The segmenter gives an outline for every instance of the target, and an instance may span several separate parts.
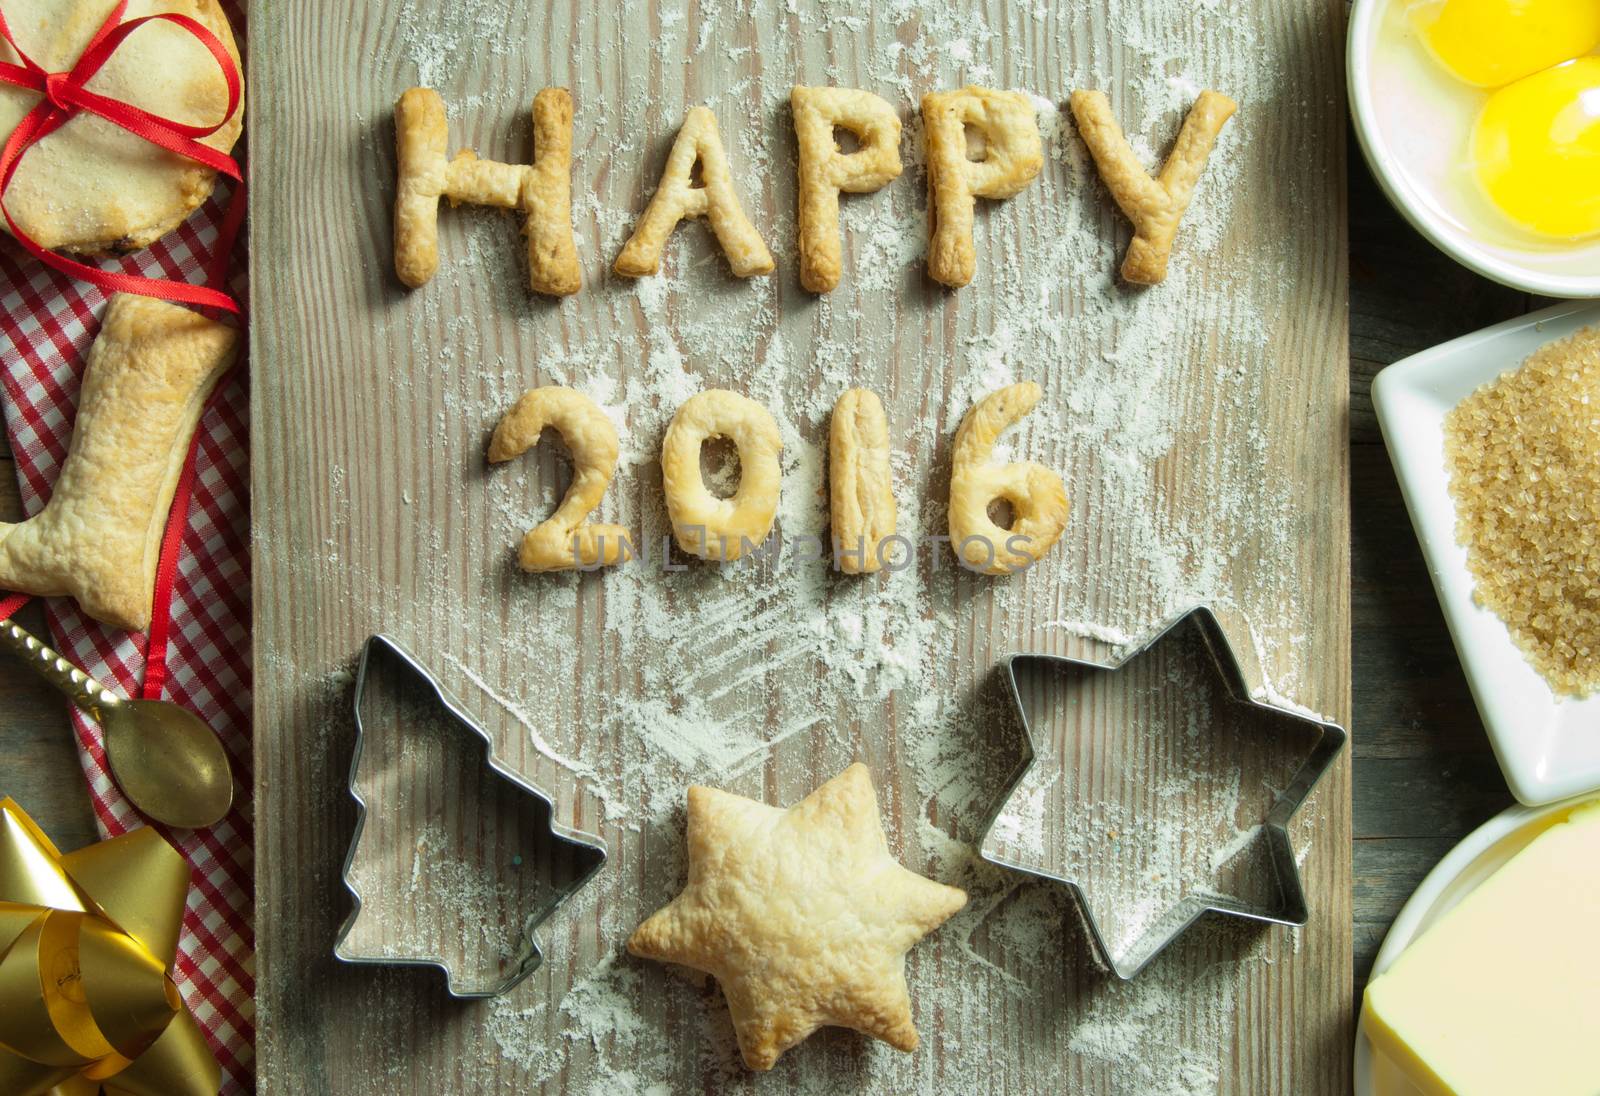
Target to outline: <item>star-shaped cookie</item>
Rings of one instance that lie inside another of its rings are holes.
[[[633,955],[691,966],[715,976],[726,994],[744,1060],[751,1069],[770,1070],[780,1055],[822,1026],[847,1026],[908,1052],[918,1045],[904,973],[904,956],[910,947],[964,906],[966,893],[915,874],[892,859],[882,830],[875,793],[866,766],[856,762],[787,811],[704,786],[688,788],[688,882],[682,893],[637,928],[627,944]]]

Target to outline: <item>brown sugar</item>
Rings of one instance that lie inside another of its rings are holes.
[[[1457,538],[1468,550],[1468,566],[1476,581],[1475,599],[1501,617],[1527,658],[1558,693],[1583,697],[1600,686],[1600,329],[1590,328],[1540,349],[1521,366],[1475,391],[1450,412],[1445,421],[1445,455],[1457,516]]]

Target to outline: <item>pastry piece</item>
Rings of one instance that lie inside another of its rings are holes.
[[[790,94],[798,147],[798,236],[801,284],[810,292],[825,294],[837,286],[841,272],[841,249],[839,235],[839,192],[872,193],[900,175],[902,167],[898,149],[901,124],[891,105],[878,96],[859,89],[795,86]],[[834,137],[835,128],[845,129],[857,138],[861,146],[849,155],[841,152]]]
[[[848,1026],[908,1052],[918,1045],[904,973],[904,953],[966,904],[965,892],[924,878],[894,862],[887,847],[868,770],[857,762],[787,811],[707,787],[688,788],[688,883],[681,894],[638,927],[627,944],[634,955],[685,965],[714,975],[725,993],[744,1060],[751,1069],[769,1070],[781,1054],[823,1026]]]
[[[1060,476],[1036,463],[1020,462],[1001,465],[989,461],[998,435],[1031,411],[1042,395],[1037,383],[1023,381],[988,395],[968,412],[958,430],[954,448],[949,509],[950,540],[965,568],[993,575],[1011,574],[1026,569],[1047,553],[1064,531],[1069,503]],[[1008,529],[997,525],[988,514],[990,504],[1002,500],[1012,508],[1013,520]]]
[[[952,288],[969,284],[976,268],[972,235],[975,198],[1005,199],[1019,193],[1037,176],[1043,165],[1042,144],[1033,103],[1024,94],[970,86],[958,91],[925,94],[922,107],[928,162],[930,241],[928,268],[931,278]],[[966,135],[968,126],[981,135],[985,145],[983,160],[969,160]]]
[[[179,306],[145,297],[121,294],[111,297],[101,329],[90,351],[69,451],[46,507],[31,519],[16,525],[0,524],[0,588],[43,596],[71,595],[90,616],[113,626],[138,631],[148,627],[163,532],[192,437],[209,394],[233,360],[239,332]]]
[[[4,201],[21,230],[45,247],[85,253],[130,252],[144,247],[173,229],[212,193],[215,171],[158,146],[99,117],[82,112],[34,146],[21,158]],[[90,91],[182,123],[207,127],[221,120],[228,101],[227,85],[215,57],[191,33],[159,21],[132,32],[88,84]],[[4,0],[4,17],[22,51],[47,72],[70,71],[112,8],[111,0]],[[215,34],[243,75],[235,40],[218,0],[135,0],[123,21],[165,11],[188,16]],[[39,101],[38,94],[0,82],[0,144]],[[243,102],[219,130],[199,141],[226,154],[242,132]],[[0,43],[0,61],[17,62],[11,50]],[[10,230],[0,217],[0,230]]]
[[[878,572],[883,565],[884,541],[895,534],[896,505],[892,489],[887,420],[881,400],[870,390],[853,388],[840,395],[831,418],[828,472],[834,559],[839,570],[853,574]]]
[[[534,165],[512,165],[480,159],[469,148],[446,160],[448,134],[443,100],[428,88],[410,88],[396,102],[397,188],[394,212],[394,253],[397,276],[408,286],[419,287],[438,271],[437,214],[440,197],[449,198],[453,206],[464,203],[522,210],[528,252],[530,289],[545,295],[570,295],[582,288],[571,224],[570,177],[572,101],[566,88],[545,88],[536,95],[532,110],[535,147]]]
[[[1219,92],[1203,91],[1186,118],[1175,145],[1157,180],[1150,177],[1134,154],[1103,93],[1096,91],[1074,91],[1069,104],[1080,132],[1110,193],[1136,229],[1120,271],[1126,282],[1155,285],[1164,279],[1175,235],[1219,131],[1236,110],[1236,102]]]
[[[498,423],[489,444],[488,459],[492,464],[510,461],[536,444],[544,428],[555,428],[572,456],[573,474],[568,490],[553,515],[526,533],[519,551],[519,563],[524,571],[539,572],[608,566],[632,557],[632,545],[627,530],[620,525],[588,523],[585,519],[598,505],[614,474],[619,454],[618,435],[610,419],[594,401],[569,387],[548,386],[528,390]]]
[[[657,189],[615,263],[616,274],[635,278],[658,273],[666,240],[684,217],[706,217],[734,272],[739,277],[769,274],[775,263],[762,238],[746,216],[736,194],[714,114],[703,105],[690,109],[670,152]],[[699,163],[704,185],[692,185],[693,170]]]
[[[694,395],[679,408],[666,432],[661,457],[667,508],[677,543],[685,551],[706,560],[735,561],[767,539],[778,505],[781,473],[778,458],[782,445],[776,422],[762,405],[736,392],[714,389]],[[699,457],[705,440],[721,436],[734,442],[740,461],[739,487],[731,498],[718,498],[705,486]]]

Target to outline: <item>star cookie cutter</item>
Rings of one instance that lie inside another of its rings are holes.
[[[1110,664],[1039,653],[1014,653],[1004,660],[1012,700],[1026,735],[1025,757],[1005,788],[983,830],[978,850],[985,861],[1066,885],[1077,905],[1097,960],[1121,979],[1131,980],[1196,921],[1210,912],[1257,922],[1303,927],[1308,919],[1308,906],[1287,825],[1344,747],[1348,733],[1335,724],[1256,700],[1249,693],[1239,664],[1213,611],[1201,604],[1171,618],[1137,648]],[[1265,720],[1281,728],[1312,728],[1317,734],[1310,753],[1253,832],[1264,833],[1274,882],[1275,900],[1260,904],[1214,893],[1186,894],[1121,949],[1112,947],[1090,910],[1083,884],[1070,874],[1070,864],[1053,871],[1016,862],[996,851],[994,836],[1013,798],[1038,756],[1038,746],[1019,682],[1019,672],[1035,666],[1055,666],[1088,677],[1119,672],[1186,628],[1196,629],[1228,695],[1213,713],[1214,717],[1225,710],[1249,709],[1255,722]]]
[[[355,905],[339,930],[334,947],[335,958],[352,965],[417,966],[439,969],[445,976],[448,995],[463,1000],[494,998],[509,992],[541,966],[544,956],[537,939],[536,931],[604,866],[608,852],[601,838],[557,823],[552,795],[505,767],[494,754],[491,736],[416,657],[396,640],[381,634],[370,636],[363,648],[355,683],[354,706],[356,732],[347,788],[358,809],[353,837],[340,876]],[[408,952],[406,940],[386,940],[382,948],[372,949],[352,943],[351,936],[363,912],[363,900],[353,874],[368,816],[368,806],[359,789],[358,779],[366,738],[362,709],[374,657],[392,658],[397,669],[431,695],[451,724],[469,732],[482,747],[488,770],[515,790],[536,801],[547,823],[550,846],[555,855],[570,857],[571,875],[554,886],[550,897],[538,904],[521,923],[521,948],[508,974],[479,980],[458,973],[446,959],[415,946]]]

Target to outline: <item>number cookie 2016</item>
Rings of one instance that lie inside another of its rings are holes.
[[[526,533],[519,550],[519,566],[530,573],[614,565],[633,555],[628,531],[620,525],[589,523],[584,519],[597,507],[613,477],[620,452],[617,431],[604,411],[586,396],[570,388],[549,386],[528,390],[499,422],[489,444],[488,459],[492,464],[510,461],[534,446],[545,427],[555,429],[571,453],[574,474],[564,498],[552,516]]]
[[[828,473],[834,562],[842,572],[854,574],[878,572],[883,566],[885,542],[896,533],[896,505],[892,489],[887,420],[882,403],[872,391],[855,387],[840,395],[831,418]]]
[[[801,283],[810,292],[825,293],[836,287],[841,275],[841,247],[839,237],[839,196],[841,192],[864,193],[876,191],[903,172],[898,149],[901,124],[891,105],[877,95],[857,89],[795,86],[791,92],[791,106],[797,138],[798,243]],[[850,154],[841,153],[834,136],[835,127],[846,129],[857,138],[861,146]]]
[[[1157,179],[1148,176],[1126,139],[1105,95],[1097,91],[1074,91],[1070,104],[1076,123],[1109,192],[1136,229],[1120,271],[1127,282],[1139,284],[1157,284],[1165,278],[1174,238],[1218,134],[1238,107],[1228,96],[1209,90],[1201,93],[1187,116],[1174,147]]]
[[[964,418],[955,439],[949,507],[949,527],[952,544],[965,568],[999,576],[1026,569],[1049,551],[1064,530],[1069,502],[1059,475],[1035,463],[1022,462],[999,465],[989,461],[998,435],[1031,411],[1042,395],[1038,384],[1024,381],[994,392],[974,406]],[[1009,528],[1001,528],[988,515],[990,504],[1002,500],[1011,506],[1015,518]]]
[[[777,425],[768,411],[758,403],[733,391],[714,389],[694,395],[679,408],[665,435],[661,459],[667,508],[676,541],[683,550],[706,560],[734,561],[766,540],[779,502],[781,469],[777,458],[782,446]],[[700,459],[703,442],[716,436],[733,441],[740,460],[740,483],[734,495],[726,499],[714,496],[703,481]]]
[[[1024,94],[970,86],[957,91],[929,93],[921,99],[927,152],[930,233],[928,271],[931,278],[952,288],[968,285],[975,272],[975,252],[972,238],[975,198],[1005,199],[1016,195],[1032,182],[1043,166],[1042,144],[1034,105]],[[965,133],[969,126],[983,136],[986,150],[982,161],[969,160]]]
[[[448,135],[444,103],[437,93],[427,88],[409,88],[395,106],[398,181],[394,213],[394,256],[396,273],[407,286],[419,287],[431,279],[438,269],[437,214],[440,199],[523,211],[531,290],[548,295],[571,295],[582,287],[571,226],[570,175],[572,100],[565,88],[545,88],[535,97],[532,110],[536,153],[533,165],[512,165],[480,159],[470,148],[446,159]]]
[[[90,351],[69,452],[45,508],[20,525],[0,524],[0,588],[41,596],[72,595],[89,615],[115,627],[141,631],[149,626],[162,535],[191,438],[209,394],[233,360],[239,332],[182,307],[146,297],[120,294],[111,297],[100,332]]]
[[[666,240],[684,217],[706,217],[736,276],[747,277],[771,273],[775,263],[762,238],[746,216],[735,191],[714,113],[704,106],[691,108],[670,151],[660,182],[635,229],[613,265],[616,273],[630,278],[658,274]],[[701,167],[703,186],[692,185],[693,170],[697,162]]]

